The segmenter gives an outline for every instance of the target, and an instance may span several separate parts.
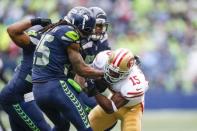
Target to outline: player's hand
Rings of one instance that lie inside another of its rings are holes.
[[[86,92],[89,98],[90,97],[94,96],[99,93],[95,85],[95,83],[93,79],[87,79],[86,82],[85,86],[86,88]]]
[[[31,23],[33,26],[36,25],[40,25],[44,27],[52,23],[51,20],[52,19],[42,18],[33,18],[35,19],[31,19]]]
[[[96,79],[95,81],[95,85],[99,92],[101,93],[105,91],[107,87],[108,88],[110,85],[106,82],[107,81],[103,78],[99,79]]]

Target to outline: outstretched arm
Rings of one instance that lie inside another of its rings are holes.
[[[29,36],[25,33],[25,29],[26,30],[31,27],[35,25],[40,25],[45,26],[51,23],[51,20],[49,19],[36,18],[34,19],[23,20],[15,23],[11,25],[7,28],[7,31],[10,37],[14,42],[14,43],[20,47],[22,47],[27,46],[30,42],[30,40]]]
[[[129,102],[127,101],[129,100],[124,99],[120,93],[116,92],[115,92],[112,97],[113,98],[109,99],[105,96],[99,93],[96,95],[95,96],[96,100],[101,107],[105,110],[105,112],[109,114],[115,112],[120,108]]]
[[[70,45],[67,49],[68,55],[69,55],[69,59],[72,64],[73,68],[76,72],[79,75],[85,77],[94,78],[103,77],[103,72],[99,70],[97,70],[91,67],[86,64],[85,63],[80,53],[79,52],[79,48],[80,48],[79,44],[74,44]]]
[[[20,21],[15,23],[11,25],[7,28],[7,31],[10,37],[13,41],[14,43],[20,47],[23,47],[29,44],[30,43],[30,39],[28,35],[24,32],[26,30],[32,26],[31,21],[32,20],[22,20],[24,21]]]

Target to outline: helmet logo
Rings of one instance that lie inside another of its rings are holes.
[[[82,16],[86,19],[84,20],[88,20],[89,16],[88,18],[88,15],[85,14],[85,15]]]
[[[84,29],[86,20],[88,20],[88,16],[85,14],[84,13],[83,18],[82,29]]]

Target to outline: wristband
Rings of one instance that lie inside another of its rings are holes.
[[[75,81],[69,78],[67,81],[68,81],[68,82],[78,93],[82,92],[82,90],[79,84]]]
[[[35,19],[31,19],[31,22],[32,26],[37,25],[39,25],[41,22],[41,18],[33,18]]]
[[[112,106],[114,112],[117,112],[118,110],[114,102],[110,99]]]

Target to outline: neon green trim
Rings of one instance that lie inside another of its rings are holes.
[[[85,105],[85,110],[88,115],[92,109],[93,108],[88,107],[90,106]]]
[[[72,79],[68,78],[70,79],[67,80],[72,87],[73,87],[79,94],[82,90],[80,86],[77,82]]]
[[[29,30],[27,33],[28,35],[33,36],[37,36],[37,32],[34,30]]]
[[[69,31],[65,33],[65,37],[66,36],[74,41],[75,41],[79,40],[79,36],[77,32],[73,31]]]
[[[17,113],[28,126],[32,131],[40,131],[40,130],[34,123],[26,114],[22,109],[19,104],[15,104],[13,105],[12,105]]]
[[[71,101],[75,106],[78,111],[79,114],[86,128],[89,128],[90,126],[89,121],[87,117],[86,113],[83,108],[82,106],[76,97],[70,90],[67,86],[66,82],[62,80],[60,80],[61,86],[62,86],[64,91],[68,97],[69,97]]]

